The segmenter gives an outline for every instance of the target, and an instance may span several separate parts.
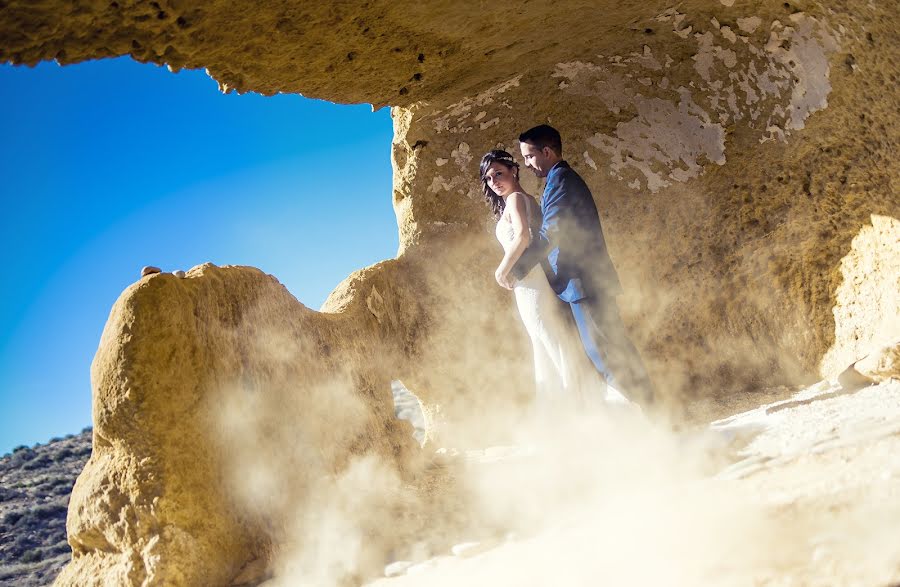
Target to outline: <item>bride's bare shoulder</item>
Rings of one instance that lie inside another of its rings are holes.
[[[511,193],[509,197],[530,198],[534,199],[532,197],[532,196],[527,193],[523,191],[516,191]]]
[[[529,199],[534,200],[529,194],[521,191],[517,191],[511,193],[507,198],[507,205],[511,204],[515,205],[519,202],[525,202]]]

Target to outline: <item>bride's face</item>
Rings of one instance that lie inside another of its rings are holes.
[[[488,187],[498,195],[504,197],[515,190],[517,182],[515,175],[515,168],[507,166],[498,162],[494,162],[488,168],[485,175]]]

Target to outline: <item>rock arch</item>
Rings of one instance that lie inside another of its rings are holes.
[[[266,388],[274,438],[283,440],[295,416],[314,424],[319,402],[340,393],[359,409],[336,438],[313,426],[310,443],[328,447],[327,467],[338,467],[354,455],[374,453],[414,476],[415,451],[406,428],[390,418],[389,378],[398,377],[414,387],[427,406],[446,405],[452,419],[489,389],[512,393],[527,389],[528,377],[519,358],[526,346],[507,300],[490,283],[493,246],[475,178],[479,154],[498,145],[511,148],[520,129],[548,120],[565,134],[565,154],[594,190],[612,255],[623,281],[623,315],[671,407],[689,414],[691,405],[744,389],[816,375],[834,376],[876,342],[876,335],[897,319],[896,290],[870,296],[858,249],[877,250],[889,285],[900,253],[897,234],[897,116],[890,91],[898,82],[895,11],[861,0],[834,2],[678,2],[528,4],[524,11],[500,5],[473,11],[458,3],[371,2],[358,6],[283,1],[249,9],[214,0],[189,7],[173,0],[83,3],[10,0],[0,10],[0,60],[26,65],[53,58],[62,64],[125,54],[178,69],[205,67],[224,91],[291,92],[336,101],[391,106],[395,126],[393,199],[401,238],[401,255],[347,277],[318,314],[299,305],[270,277],[246,268],[197,267],[183,281],[166,274],[145,279],[126,290],[114,308],[94,364],[95,453],[76,486],[68,525],[75,556],[59,583],[84,585],[111,580],[124,584],[228,584],[266,542],[231,506],[225,477],[224,454],[208,448],[222,425],[210,403],[236,384],[245,395]],[[277,353],[260,353],[276,341]]]

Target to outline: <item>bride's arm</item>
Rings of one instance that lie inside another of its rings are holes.
[[[524,198],[529,196],[518,192],[509,195],[506,202],[506,206],[513,229],[513,238],[504,256],[495,273],[495,277],[499,285],[512,290],[513,284],[509,277],[510,271],[526,249],[530,241],[529,227],[527,220],[527,210]]]

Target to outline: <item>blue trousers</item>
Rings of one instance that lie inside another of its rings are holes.
[[[587,298],[569,304],[579,331],[582,343],[587,354],[608,385],[613,386],[630,400],[644,407],[648,407],[653,404],[656,394],[641,357],[628,336],[621,319],[615,298],[608,296],[593,298]]]

